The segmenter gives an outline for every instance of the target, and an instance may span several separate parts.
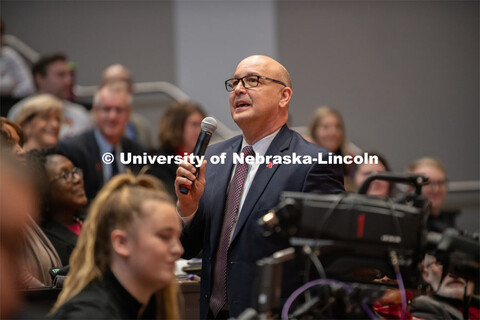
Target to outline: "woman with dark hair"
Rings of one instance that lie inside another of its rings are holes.
[[[194,102],[187,101],[185,102],[177,102],[171,105],[165,112],[159,123],[158,132],[158,136],[162,151],[167,154],[183,155],[192,153],[195,146],[196,141],[201,130],[201,122],[206,115],[202,108]]]
[[[187,155],[193,152],[198,136],[201,130],[201,122],[207,116],[199,104],[189,101],[176,102],[169,106],[163,115],[159,122],[158,131],[158,137],[160,144],[160,149],[155,152],[160,155]],[[155,166],[150,169],[147,173],[151,174],[159,178],[165,185],[169,193],[176,198],[174,184],[176,176],[177,165],[173,163],[169,165]]]
[[[164,192],[155,178],[147,175],[133,176],[129,174],[122,174],[114,177],[98,194],[91,206],[76,248],[72,255],[69,275],[52,311],[54,319],[179,319],[177,299],[177,286],[174,273],[175,269],[175,262],[183,252],[180,237],[182,227],[171,198]]]
[[[56,249],[61,259],[63,265],[68,265],[70,256],[75,246],[82,227],[82,220],[78,217],[79,210],[83,208],[87,203],[87,199],[85,194],[82,170],[75,167],[71,161],[60,153],[55,149],[44,149],[40,151],[34,150],[29,153],[28,157],[32,164],[36,165],[47,183],[44,194],[44,199],[42,217],[42,229],[48,237]]]

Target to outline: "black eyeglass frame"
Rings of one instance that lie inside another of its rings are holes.
[[[233,92],[235,88],[238,83],[234,86],[230,86],[229,87],[228,82],[234,80],[241,81],[245,89],[253,88],[258,86],[259,82],[259,79],[265,79],[282,85],[287,88],[287,85],[281,81],[271,78],[265,76],[255,75],[248,75],[240,78],[231,78],[226,80],[225,83],[225,87],[228,93],[229,92]],[[250,77],[255,77],[257,78],[256,85],[254,86],[248,86],[248,88],[245,84],[244,79]]]

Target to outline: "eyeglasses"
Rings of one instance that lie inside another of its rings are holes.
[[[447,185],[448,180],[431,180],[423,187],[432,188],[445,188]]]
[[[113,111],[117,114],[121,115],[125,114],[128,110],[128,108],[120,108],[116,107],[102,106],[103,107],[98,107],[98,110],[103,113],[105,114],[109,114],[112,110]]]
[[[51,182],[58,181],[56,180],[62,179],[66,181],[66,182],[70,182],[74,180],[74,176],[76,175],[80,178],[83,178],[83,173],[82,169],[78,168],[79,167],[75,167],[70,171],[65,171],[60,174],[56,177],[49,181]]]
[[[232,92],[237,86],[240,80],[245,89],[256,87],[258,86],[260,78],[264,79],[269,80],[287,87],[287,85],[281,81],[266,77],[257,75],[250,75],[240,78],[232,78],[225,81],[225,87],[227,91],[228,92]]]

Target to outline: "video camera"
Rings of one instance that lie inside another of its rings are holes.
[[[300,246],[307,245],[320,248],[319,258],[323,265],[328,277],[348,281],[361,281],[362,269],[371,268],[394,280],[395,276],[389,253],[395,251],[398,256],[399,267],[406,283],[412,285],[418,282],[418,263],[422,260],[421,249],[425,243],[426,236],[424,227],[427,215],[425,210],[428,205],[420,196],[421,186],[427,180],[421,176],[405,175],[390,175],[382,174],[379,179],[414,184],[416,195],[406,203],[398,203],[393,200],[359,194],[323,195],[289,192],[282,193],[279,205],[264,216],[259,222],[266,236],[275,232],[288,237],[292,246]],[[368,190],[368,184],[376,178],[370,176],[361,189]],[[412,206],[409,202],[414,202],[417,206]]]
[[[430,202],[421,196],[421,187],[429,181],[423,176],[404,174],[384,173],[371,176],[365,181],[358,194],[324,195],[289,192],[282,193],[279,204],[257,221],[265,236],[277,233],[287,238],[297,254],[301,248],[315,248],[318,270],[324,272],[323,278],[334,279],[357,285],[365,284],[370,291],[374,273],[376,278],[386,276],[391,279],[396,279],[402,287],[416,289],[421,281],[419,265],[426,252],[435,255],[444,266],[444,273],[452,272],[461,277],[478,282],[479,268],[479,241],[453,230],[440,234],[428,233],[425,228],[430,208]],[[404,194],[394,199],[377,197],[365,195],[370,183],[375,180],[412,185],[413,193]],[[272,282],[280,282],[276,266],[276,277],[265,281],[264,294],[277,292],[274,302],[278,302],[278,291]],[[273,267],[269,264],[279,265],[272,257],[259,262],[259,273]],[[257,310],[264,312],[275,303],[270,301],[268,305],[257,304]],[[304,253],[303,258],[296,254],[296,259],[307,259]],[[312,260],[312,252],[308,253]],[[386,290],[383,286],[379,291]]]

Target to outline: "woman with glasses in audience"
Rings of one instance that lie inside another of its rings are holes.
[[[82,221],[79,217],[79,211],[87,204],[87,199],[85,194],[82,170],[75,167],[71,161],[54,149],[44,149],[40,151],[36,150],[31,151],[28,155],[31,165],[37,167],[43,182],[48,182],[43,198],[42,229],[48,237],[56,249],[59,255],[63,265],[68,265],[70,256],[75,246],[82,227]]]
[[[447,194],[447,180],[445,170],[442,164],[439,160],[429,157],[425,157],[412,162],[407,168],[407,172],[424,176],[429,178],[429,183],[422,187],[422,195],[431,202],[431,211],[427,221],[427,228],[429,231],[442,232],[447,228],[455,228],[456,226],[455,219],[459,212],[457,211],[447,211],[442,208]]]
[[[114,177],[98,194],[91,206],[76,248],[70,261],[70,271],[62,291],[52,310],[53,317],[57,319],[179,319],[177,300],[177,286],[174,273],[175,269],[175,262],[183,252],[180,237],[182,229],[181,223],[170,196],[161,188],[158,180],[148,175],[133,176],[129,174],[122,174]]]
[[[53,147],[57,145],[62,120],[63,108],[62,102],[55,97],[49,94],[39,94],[27,100],[15,118],[15,122],[21,126],[25,136],[24,150],[27,152],[31,150]]]

